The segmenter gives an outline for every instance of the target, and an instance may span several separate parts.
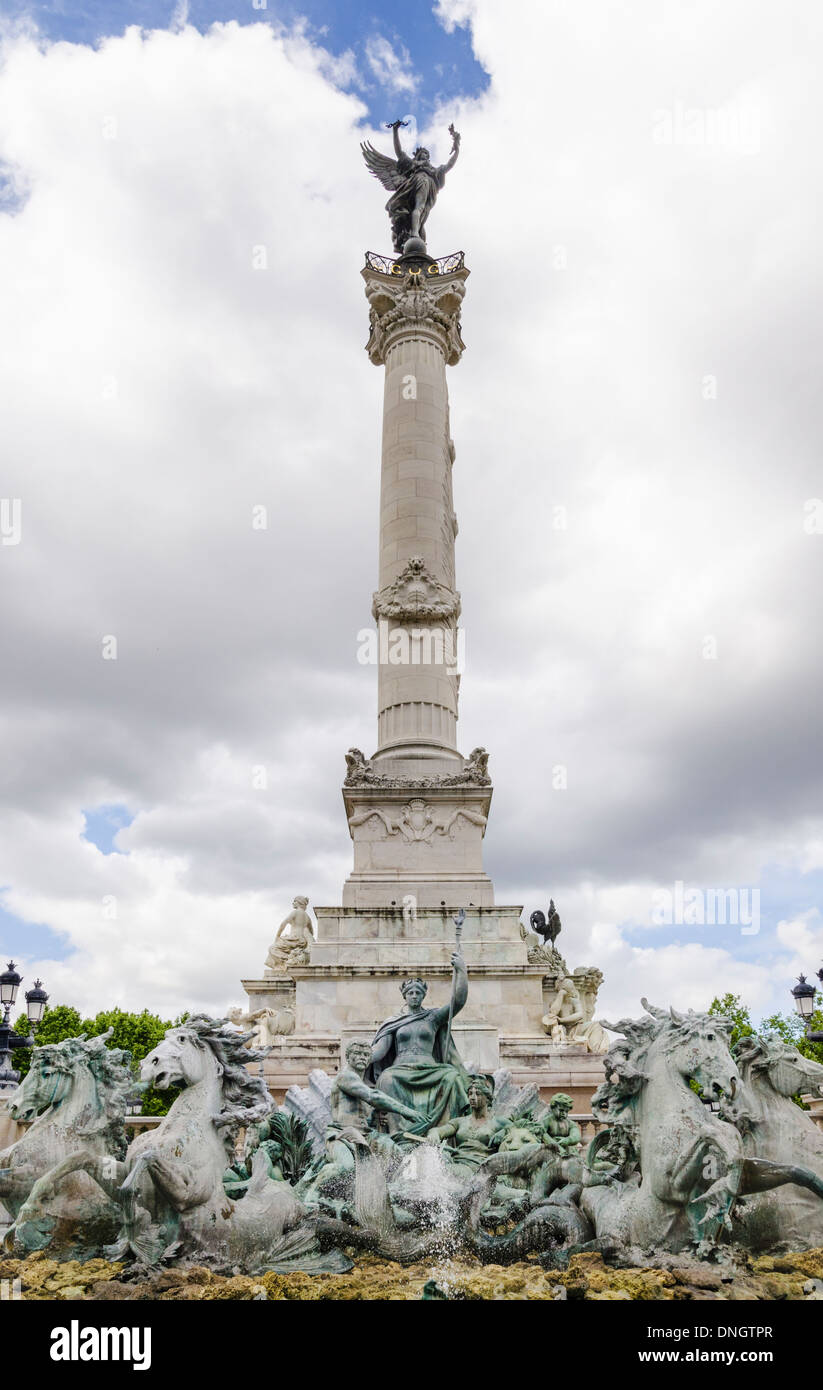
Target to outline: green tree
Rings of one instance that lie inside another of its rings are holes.
[[[98,1012],[93,1018],[82,1019],[78,1011],[70,1005],[47,1006],[36,1036],[36,1045],[55,1043],[83,1034],[88,1037],[97,1036],[112,1028],[112,1034],[107,1040],[107,1046],[121,1048],[130,1052],[136,1080],[141,1060],[159,1044],[168,1029],[183,1022],[189,1015],[184,1014],[174,1021],[164,1020],[145,1009],[139,1013],[131,1013],[118,1008]],[[177,1087],[162,1092],[150,1088],[142,1094],[141,1114],[164,1115],[180,1092]],[[18,1049],[14,1054],[13,1064],[23,1076],[29,1071],[32,1049]],[[29,1025],[23,1014],[16,1024],[16,1031],[27,1035]]]
[[[815,1061],[823,1063],[823,1044],[809,1040],[806,1035],[806,1024],[797,1014],[784,1014],[777,1013],[762,1020],[759,1031],[763,1033],[772,1032],[777,1034],[786,1042],[793,1043],[801,1054]],[[809,1021],[809,1031],[823,1032],[823,1015],[820,1005],[823,1000],[819,992],[815,998],[816,1008]]]
[[[709,1015],[716,1016],[720,1015],[729,1018],[734,1022],[730,1040],[731,1047],[742,1037],[750,1035],[755,1031],[752,1023],[748,1006],[743,1003],[740,996],[728,992],[722,996],[714,998],[707,1011]]]
[[[756,1028],[752,1023],[749,1007],[742,1002],[740,995],[729,993],[713,1000],[708,1010],[710,1015],[723,1015],[732,1019],[734,1023],[731,1038],[732,1047],[740,1038],[756,1032],[760,1034],[774,1033],[788,1043],[795,1045],[801,1054],[823,1064],[823,1043],[810,1041],[806,1036],[806,1023],[796,1014],[779,1012],[762,1019]],[[816,1008],[809,1022],[810,1031],[823,1031],[823,996],[818,992],[815,998]],[[792,1098],[801,1109],[809,1108],[797,1094]]]
[[[38,1045],[58,1043],[69,1037],[77,1036],[84,1030],[80,1014],[74,1007],[60,1004],[50,1008],[47,1004],[43,1018],[37,1031],[36,1039]],[[14,1052],[12,1065],[24,1076],[28,1073],[31,1057],[31,1049],[21,1048]],[[28,1036],[31,1027],[24,1011],[18,1018],[14,1026],[16,1032],[22,1036]]]

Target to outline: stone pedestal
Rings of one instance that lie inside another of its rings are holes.
[[[572,1097],[574,1114],[590,1113],[592,1093],[604,1082],[603,1056],[591,1054],[579,1045],[554,1046],[546,1035],[520,1034],[512,1033],[500,1039],[500,1065],[510,1070],[515,1083],[521,1085],[532,1083],[538,1086],[542,1098],[547,1101],[558,1091],[564,1092]]]
[[[494,888],[482,866],[482,847],[491,799],[491,788],[479,786],[452,787],[402,784],[391,786],[344,786],[344,802],[354,850],[353,870],[343,887],[343,906],[360,909],[375,907],[401,908],[405,897],[410,896],[418,908],[447,908],[451,914],[458,908],[487,907],[494,903]]]

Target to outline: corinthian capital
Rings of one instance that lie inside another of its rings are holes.
[[[370,308],[370,335],[367,348],[371,361],[378,365],[384,364],[388,349],[405,337],[424,337],[435,343],[443,353],[448,365],[455,365],[460,359],[465,346],[460,333],[460,312],[468,270],[461,264],[456,270],[444,273],[437,271],[438,262],[410,264],[404,267],[401,261],[385,263],[393,267],[391,271],[377,270],[369,263],[362,272]]]

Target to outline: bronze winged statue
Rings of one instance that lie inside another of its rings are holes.
[[[449,160],[443,165],[436,167],[432,165],[428,149],[419,146],[411,156],[404,152],[400,143],[399,130],[406,122],[397,120],[387,126],[393,133],[395,159],[381,153],[368,142],[361,143],[364,159],[369,169],[392,194],[385,206],[390,218],[394,250],[401,255],[409,238],[418,238],[425,244],[425,227],[428,216],[435,203],[438,193],[444,186],[446,175],[457,161],[461,137],[452,124],[448,127],[452,138],[452,150]]]

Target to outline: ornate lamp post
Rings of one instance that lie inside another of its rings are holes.
[[[804,1020],[807,1040],[815,1042],[823,1042],[823,1032],[817,1031],[809,1031],[809,1023],[815,1007],[816,987],[807,981],[805,976],[801,973],[796,984],[791,991],[795,1004],[796,1013]],[[819,980],[823,983],[823,968],[816,973]]]
[[[0,1024],[0,1094],[17,1089],[21,1075],[11,1067],[11,1056],[14,1049],[34,1046],[34,1031],[42,1019],[48,996],[39,979],[35,981],[33,988],[27,991],[25,995],[30,1031],[29,1037],[22,1037],[13,1031],[10,1021],[11,1010],[15,1003],[22,978],[16,969],[14,961],[10,961],[6,970],[0,976],[0,1005],[3,1009],[3,1018]]]

